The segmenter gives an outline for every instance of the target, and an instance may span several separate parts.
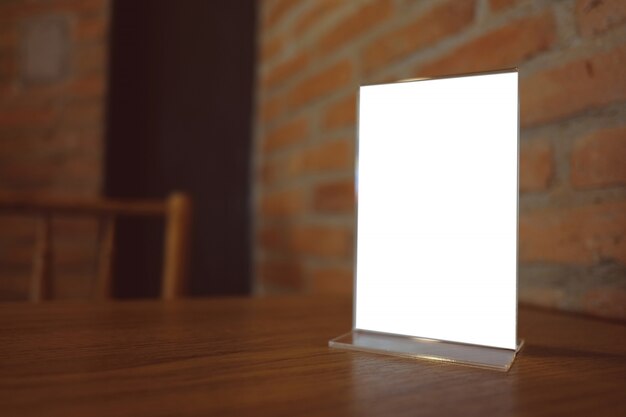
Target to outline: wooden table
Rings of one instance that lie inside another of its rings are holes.
[[[283,415],[287,416],[330,415],[439,415],[488,416],[505,415],[626,416],[626,325],[524,308],[520,312],[519,333],[527,342],[509,374],[450,364],[406,359],[366,353],[330,350],[327,341],[352,327],[350,299],[281,297],[256,299],[196,299],[176,302],[148,301],[87,303],[0,304],[0,416],[130,416]]]

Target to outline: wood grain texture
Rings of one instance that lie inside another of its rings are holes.
[[[511,415],[626,416],[626,325],[524,308],[520,310],[519,333],[527,342],[510,372],[505,373],[442,363],[328,349],[327,341],[351,328],[351,301],[345,298],[280,297],[255,299],[192,299],[167,302],[162,301],[20,304],[0,304],[0,408],[3,416],[136,416],[279,415],[292,416],[345,415],[451,415],[474,416]]]

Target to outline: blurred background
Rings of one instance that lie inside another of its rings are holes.
[[[302,293],[352,293],[354,199],[353,194],[356,90],[359,85],[400,79],[519,67],[521,104],[519,285],[521,302],[609,318],[626,320],[626,2],[619,0],[423,0],[265,0],[261,1],[65,0],[1,0],[0,5],[0,191],[87,197],[161,197],[174,190],[187,191],[195,200],[190,292],[194,295]],[[149,296],[158,292],[159,233],[150,223],[127,223],[119,226],[116,292],[120,297]],[[62,299],[83,294],[95,249],[94,224],[60,219],[55,220],[55,290]],[[33,241],[31,220],[0,215],[0,299],[18,299],[26,292]]]

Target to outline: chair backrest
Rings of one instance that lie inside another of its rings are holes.
[[[185,193],[174,193],[164,200],[143,200],[83,199],[58,198],[9,194],[0,194],[0,214],[20,214],[38,217],[38,222],[33,260],[33,271],[30,289],[30,300],[35,302],[50,299],[52,295],[52,220],[54,216],[89,217],[98,219],[100,231],[99,248],[97,257],[98,269],[95,288],[95,297],[103,299],[110,298],[112,294],[112,273],[114,260],[115,224],[119,216],[162,217],[165,221],[165,235],[163,253],[163,269],[161,287],[161,298],[172,299],[186,295],[186,286],[191,218],[191,200]]]

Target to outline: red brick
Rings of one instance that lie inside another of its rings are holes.
[[[84,269],[87,273],[85,277],[88,283],[95,278],[96,264],[96,234],[95,221],[89,219],[71,220],[57,218],[53,222],[53,262],[52,267],[54,275],[65,277],[68,272]],[[23,271],[22,277],[26,281],[24,289],[28,286],[33,268],[33,258],[35,251],[34,240],[36,229],[36,223],[32,217],[15,216],[18,220],[16,229],[12,224],[7,227],[2,227],[2,242],[0,242],[0,268],[3,272],[0,281],[0,299],[5,298],[3,294],[12,287],[5,279],[7,271],[17,272]],[[19,234],[24,227],[26,225],[28,239],[20,238]],[[87,223],[92,226],[87,228]]]
[[[100,16],[101,17],[84,18],[78,19],[73,32],[73,37],[75,41],[92,41],[96,40],[105,42],[108,32],[109,24],[108,20]],[[100,45],[102,49],[106,49],[105,44]]]
[[[53,245],[54,261],[54,266],[56,270],[75,270],[87,267],[94,270],[93,277],[90,270],[89,278],[95,278],[97,267],[97,242],[94,235],[90,239],[86,237],[79,238],[75,238],[71,241],[66,240],[62,242],[55,238]]]
[[[265,193],[262,198],[261,205],[261,216],[275,216],[279,217],[292,215],[302,211],[305,204],[305,197],[303,191],[296,189],[270,193]]]
[[[353,272],[352,268],[330,267],[326,267],[322,268],[316,268],[311,271],[312,288],[312,292],[320,294],[330,294],[351,295],[353,290]]]
[[[273,260],[271,261],[263,261],[257,265],[257,274],[259,281],[266,285],[277,286],[283,289],[302,289],[304,285],[304,273],[302,265],[293,260]]]
[[[490,70],[517,66],[522,62],[542,51],[548,50],[556,38],[555,22],[551,13],[547,12],[536,16],[526,17],[510,23],[466,43],[448,53],[444,56],[432,62],[420,65],[417,69],[421,75],[436,75]]]
[[[30,157],[41,157],[47,155],[70,155],[74,156],[86,153],[99,153],[101,146],[100,136],[98,132],[80,129],[82,130],[75,132],[67,130],[53,134],[47,132],[44,134],[18,136],[14,139],[8,138],[0,142],[0,161],[3,159],[14,159],[18,155],[27,155]]]
[[[60,183],[70,189],[73,185],[88,184],[94,187],[99,185],[101,178],[101,162],[99,158],[93,157],[81,156],[61,158],[46,158],[23,160],[15,160],[0,164],[0,178],[3,186],[12,186],[18,188],[26,188],[35,190],[44,187]]]
[[[294,176],[311,173],[320,172],[345,171],[354,167],[354,158],[353,143],[351,140],[344,139],[335,141],[323,143],[314,147],[306,149],[295,155],[289,160],[287,171],[290,176]]]
[[[316,211],[329,213],[330,212],[353,213],[355,202],[354,180],[343,181],[319,184],[313,189],[313,206]]]
[[[95,74],[88,76],[79,78],[72,82],[69,87],[69,93],[77,97],[96,97],[100,98],[104,96],[106,88],[106,80],[102,74]]]
[[[290,242],[291,249],[297,254],[314,256],[328,258],[346,258],[351,255],[353,248],[353,240],[352,231],[347,228],[336,226],[325,226],[314,225],[310,226],[300,226],[293,229]]]
[[[626,22],[626,3],[622,0],[578,0],[576,7],[576,17],[579,31],[583,37],[587,37],[602,33],[610,29]]]
[[[344,87],[352,86],[353,80],[353,67],[349,60],[343,60],[331,65],[301,81],[290,91],[287,100],[288,105],[294,107],[298,107],[308,103]]]
[[[52,12],[86,14],[101,13],[105,11],[109,4],[109,0],[56,0],[58,1],[38,2],[25,2],[21,1],[13,2],[0,2],[0,15],[5,19],[19,19]]]
[[[20,242],[29,242],[34,238],[37,227],[37,221],[31,214],[13,215],[9,215],[5,213],[0,213],[0,229],[2,232],[0,239],[4,239],[8,236],[9,240],[14,240]],[[67,236],[90,236],[92,240],[96,238],[97,230],[97,221],[93,218],[89,217],[81,218],[65,218],[61,216],[53,218],[52,227],[52,232],[55,239],[62,239]],[[28,195],[23,192],[18,195]]]
[[[8,25],[0,27],[0,50],[14,51],[17,47],[18,43],[18,31]],[[5,56],[2,60],[6,60],[9,58]]]
[[[600,107],[618,101],[626,99],[626,78],[623,73],[626,66],[626,46],[623,45],[607,52],[601,52],[589,57],[572,61],[560,66],[536,73],[520,80],[521,124],[525,127],[539,124],[573,115],[587,109]]]
[[[13,242],[11,242],[0,250],[0,264],[8,268],[13,268],[22,266],[26,266],[30,269],[32,269],[32,261],[34,257],[35,249],[34,241],[27,244]],[[35,236],[35,226],[33,223],[32,231],[32,235]]]
[[[60,101],[60,97],[67,98],[67,83],[55,83],[57,84],[24,86],[14,89],[11,93],[11,95],[6,97],[6,110],[15,109],[46,109],[50,110],[60,108],[66,103]]]
[[[626,289],[621,288],[617,287],[601,287],[592,289],[585,293],[583,299],[583,312],[599,317],[615,319],[626,320]]]
[[[11,93],[14,88],[13,80],[17,78],[17,66],[18,68],[17,60],[13,58],[6,59],[0,59],[0,103],[8,99]],[[5,53],[0,50],[0,54],[5,54]]]
[[[342,0],[316,0],[312,5],[310,9],[303,13],[295,23],[293,32],[295,36],[303,36],[304,32],[308,31],[309,29],[330,16],[334,10],[338,10],[341,6],[347,4]]]
[[[31,192],[56,195],[93,196],[99,194],[101,178],[101,146],[102,102],[106,89],[106,38],[108,30],[107,12],[109,4],[107,0],[57,0],[45,2],[1,2],[0,11],[1,53],[11,58],[0,60],[0,78],[7,80],[0,85],[0,122],[5,140],[0,146],[0,187],[8,191]],[[22,19],[61,13],[71,20],[73,49],[72,76],[62,83],[17,85],[18,25]],[[61,277],[56,288],[63,291],[67,282],[69,293],[81,287],[89,287],[90,281],[83,276],[75,279],[67,274],[82,269],[90,279],[95,269],[93,247],[95,232],[90,237],[74,231],[75,227],[60,226],[54,222],[55,272]],[[19,239],[9,241],[7,248],[13,249],[21,243]],[[1,225],[2,235],[13,232],[9,228]],[[35,227],[31,224],[29,241],[33,239]],[[25,277],[30,275],[32,265],[27,265]],[[5,291],[4,280],[0,280],[0,292]],[[20,255],[13,253],[18,261]]]
[[[24,301],[28,299],[30,284],[30,274],[28,270],[21,273],[12,271],[8,274],[6,270],[2,275],[2,279],[0,281],[0,301]]]
[[[78,13],[81,13],[86,15],[90,15],[100,13],[106,13],[110,6],[111,0],[57,0],[51,3],[55,6],[74,10]]]
[[[103,101],[91,99],[89,100],[79,100],[64,107],[59,113],[58,123],[66,129],[91,128],[100,126],[103,124],[104,114]]]
[[[66,218],[61,217],[53,219],[53,233],[63,240],[64,237],[68,237],[72,240],[77,237],[85,238],[85,236],[95,241],[99,230],[98,221],[96,218],[87,217],[83,218]]]
[[[356,98],[356,94],[352,93],[347,96],[335,102],[328,106],[324,113],[322,123],[323,128],[328,130],[343,127],[356,125],[356,109],[357,105]]]
[[[261,183],[265,185],[269,185],[274,183],[280,180],[282,173],[281,166],[282,164],[276,161],[264,161],[260,166],[257,172],[257,178],[259,178]]]
[[[268,11],[263,20],[263,30],[271,29],[272,26],[279,23],[282,19],[286,17],[293,8],[299,4],[299,2],[294,0],[276,0],[273,5],[267,6]]]
[[[91,75],[95,73],[100,74],[103,78],[107,67],[107,51],[102,44],[93,44],[77,48],[74,51],[74,73],[80,76]]]
[[[577,207],[552,208],[528,212],[520,214],[520,238],[519,253],[521,262],[550,262],[580,264],[590,264],[604,260],[612,259],[626,264],[626,202],[616,202]]]
[[[303,140],[309,135],[309,125],[308,120],[304,117],[300,117],[289,121],[269,132],[265,137],[263,144],[263,148],[267,153],[293,144]]]
[[[0,213],[0,234],[0,242],[12,241],[18,244],[31,244],[34,240],[35,233],[37,229],[37,222],[31,217],[26,217],[22,215],[18,215],[6,213]]]
[[[51,104],[61,96],[66,93],[67,87],[67,83],[41,84],[24,85],[18,86],[12,81],[15,87],[10,89],[6,95],[0,97],[0,102],[4,110],[17,109],[51,108]]]
[[[363,64],[366,72],[370,73],[388,65],[394,61],[407,56],[423,48],[431,46],[437,42],[468,27],[474,19],[475,1],[460,1],[454,0],[436,6],[419,16],[409,24],[384,34],[366,47],[363,53]]]
[[[27,127],[47,125],[51,124],[55,120],[56,112],[50,108],[23,108],[21,109],[0,109],[0,128],[5,128],[9,127],[13,128],[20,127]]]
[[[260,121],[264,123],[268,123],[274,120],[280,116],[283,112],[285,108],[284,104],[284,100],[282,96],[277,96],[266,100],[260,104],[259,111],[259,115]]]
[[[54,277],[53,290],[53,294],[52,298],[56,300],[84,300],[92,297],[93,282],[94,276],[92,275],[91,268],[84,267],[79,270],[62,271],[64,273],[59,273]]]
[[[524,192],[531,191],[539,191],[547,189],[549,187],[553,174],[553,166],[554,162],[553,149],[548,143],[539,141],[523,142],[520,147],[520,191]]]
[[[283,37],[278,36],[266,41],[261,45],[261,49],[260,56],[262,62],[266,62],[270,60],[279,54],[284,47],[285,40]]]
[[[48,194],[56,196],[91,197],[98,195],[101,189],[102,181],[102,176],[95,178],[78,178],[74,177],[67,179],[56,179],[58,180],[32,184],[20,185],[9,189],[16,192],[23,191],[33,192],[39,195]]]
[[[10,97],[15,93],[15,87],[12,83],[4,81],[5,82],[1,81],[6,74],[8,80],[14,78],[6,73],[3,73],[2,62],[0,62],[0,103],[3,101],[3,97],[8,99]]]
[[[576,188],[599,187],[617,185],[626,185],[626,126],[608,129],[599,130],[577,140],[572,151],[571,176],[571,182]]]
[[[353,139],[340,139],[335,141],[318,144],[312,147],[301,149],[292,154],[264,161],[260,168],[259,173],[262,184],[274,184],[292,179],[299,176],[320,173],[340,172],[354,171],[354,162]]]
[[[281,251],[287,249],[289,245],[289,237],[287,228],[279,226],[267,226],[261,228],[258,232],[257,239],[259,247],[265,250]]]
[[[520,4],[523,0],[490,0],[490,2],[489,2],[491,10],[498,12],[512,7],[518,5],[516,4]]]
[[[321,38],[317,45],[318,51],[322,54],[327,54],[340,47],[346,46],[357,37],[367,31],[371,30],[384,21],[390,16],[393,10],[393,5],[391,0],[377,0],[372,2],[365,4],[353,13],[341,20]]]
[[[283,160],[267,162],[261,167],[260,176],[260,184],[266,187],[272,187],[280,184],[289,183],[291,179],[287,174],[285,167],[286,164],[283,158]]]
[[[265,89],[269,89],[287,81],[298,74],[305,70],[309,64],[310,60],[310,55],[306,50],[300,53],[299,53],[278,65],[270,72],[264,78],[262,82]]]

